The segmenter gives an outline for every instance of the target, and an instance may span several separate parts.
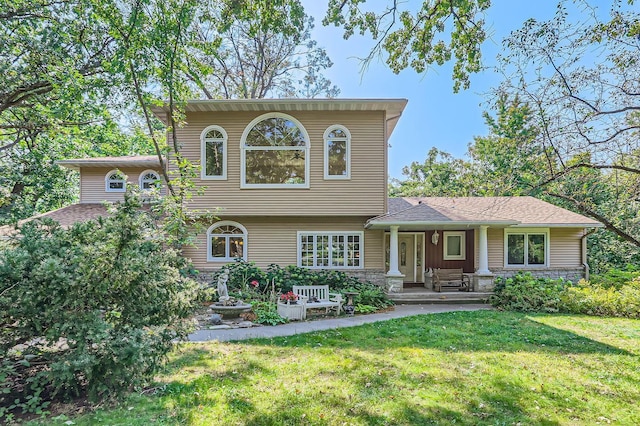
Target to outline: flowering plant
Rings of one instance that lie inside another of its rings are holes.
[[[298,299],[298,295],[294,293],[291,291],[288,292],[281,295],[280,296],[280,300],[284,302],[290,301],[291,302],[296,302]]]
[[[259,286],[259,282],[257,280],[253,280],[249,283],[255,288],[257,288]]]

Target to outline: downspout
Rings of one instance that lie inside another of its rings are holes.
[[[589,280],[590,268],[587,262],[587,237],[592,234],[596,232],[599,228],[593,228],[590,230],[581,237],[581,252],[582,264],[585,269],[585,280],[587,281]]]

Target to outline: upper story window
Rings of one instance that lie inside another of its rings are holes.
[[[350,179],[350,152],[351,136],[349,131],[346,127],[339,125],[333,125],[326,130],[324,134],[324,179]]]
[[[443,246],[443,260],[466,260],[466,250],[465,239],[466,233],[463,231],[443,231],[443,238],[444,241]]]
[[[240,258],[246,261],[246,252],[247,230],[241,225],[235,222],[229,221],[222,221],[216,223],[209,228],[207,232],[207,257],[208,261],[212,261],[229,262]]]
[[[221,126],[213,125],[204,129],[201,135],[201,179],[226,179],[227,147],[227,133]]]
[[[141,190],[150,190],[156,187],[160,182],[160,175],[156,171],[150,170],[146,170],[140,174],[139,181],[139,186]]]
[[[301,123],[291,116],[279,113],[268,113],[254,119],[247,127],[242,135],[241,144],[242,153],[241,162],[241,188],[309,188],[309,136]]]
[[[121,171],[117,170],[113,170],[108,173],[105,178],[105,192],[126,192],[126,177]]]
[[[549,244],[549,231],[547,228],[539,229],[521,229],[515,228],[513,229],[505,229],[505,266],[524,267],[544,267],[548,266]]]

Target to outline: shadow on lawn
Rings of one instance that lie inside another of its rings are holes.
[[[341,348],[358,348],[370,351],[386,351],[393,348],[409,347],[457,352],[462,351],[489,351],[512,352],[522,351],[535,352],[554,352],[560,354],[594,353],[634,355],[628,351],[584,337],[572,332],[552,327],[532,320],[523,314],[509,312],[487,311],[455,312],[432,315],[421,315],[390,320],[354,327],[308,333],[299,335],[266,339],[251,339],[236,343],[251,345],[267,345],[287,347],[310,347],[317,346]]]

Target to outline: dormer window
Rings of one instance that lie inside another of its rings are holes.
[[[211,180],[219,179],[221,180],[226,179],[227,147],[227,133],[221,126],[213,125],[206,128],[201,134],[201,178]]]
[[[324,134],[324,179],[350,179],[350,150],[351,136],[349,131],[346,127],[339,125],[333,125],[326,130]]]
[[[106,175],[105,180],[105,192],[126,192],[126,177],[121,171],[117,170],[113,170]]]
[[[160,177],[158,173],[152,170],[148,170],[141,173],[139,180],[139,185],[140,189],[144,191],[146,190],[150,190],[154,188],[158,185],[160,181]]]
[[[294,118],[285,114],[277,113],[269,113],[258,117],[249,124],[242,135],[241,144],[242,153],[241,166],[241,188],[309,188],[309,136],[301,123]]]

